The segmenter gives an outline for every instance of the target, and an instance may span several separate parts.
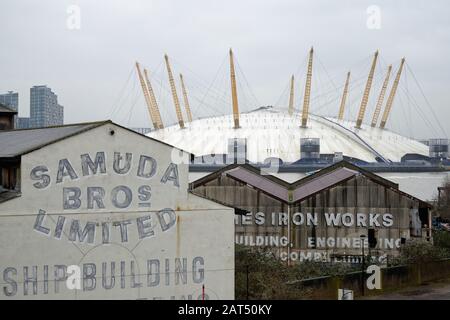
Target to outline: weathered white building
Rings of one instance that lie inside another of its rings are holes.
[[[188,166],[189,154],[158,141],[133,132],[114,123],[107,121],[38,129],[2,131],[0,135],[0,159],[2,185],[0,195],[0,299],[11,299],[230,299],[234,299],[234,210],[212,201],[194,195],[188,191]]]

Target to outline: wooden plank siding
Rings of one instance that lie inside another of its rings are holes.
[[[386,238],[391,239],[410,238],[410,208],[418,209],[420,205],[419,200],[402,193],[388,185],[381,184],[363,174],[356,175],[329,188],[324,189],[296,203],[286,203],[280,200],[276,199],[245,183],[239,182],[222,173],[215,179],[196,186],[193,191],[199,195],[247,210],[254,214],[262,211],[266,216],[265,224],[261,226],[237,224],[235,231],[237,236],[246,235],[254,236],[259,235],[271,235],[288,236],[288,226],[271,226],[271,213],[287,212],[289,205],[291,214],[302,212],[306,217],[306,213],[316,213],[318,217],[318,225],[314,227],[304,224],[297,226],[291,222],[291,236],[292,250],[316,250],[308,247],[307,239],[314,236],[318,237],[349,238],[359,238],[361,234],[367,235],[367,227],[359,227],[355,226],[347,227],[340,224],[336,227],[327,225],[325,219],[325,213],[349,213],[382,214],[389,213],[393,215],[393,226],[389,228],[383,227],[376,227],[378,239]],[[319,248],[317,250],[324,250],[328,253],[343,254],[360,254],[361,249]],[[397,250],[387,249],[374,250],[373,253],[378,254],[386,253],[395,254]]]

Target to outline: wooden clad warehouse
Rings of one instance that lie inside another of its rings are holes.
[[[399,190],[398,185],[344,161],[342,161],[290,184],[248,164],[240,165],[231,165],[191,183],[191,188],[194,193],[220,202],[227,205],[233,205],[249,213],[236,217],[236,243],[258,246],[271,247],[283,260],[299,260],[343,261],[348,256],[361,255],[362,245],[370,250],[373,257],[382,260],[389,255],[398,255],[398,250],[405,241],[412,238],[430,241],[430,205],[425,202]],[[377,244],[369,246],[369,240],[375,239]]]

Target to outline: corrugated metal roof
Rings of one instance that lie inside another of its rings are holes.
[[[320,176],[296,188],[293,192],[293,201],[295,202],[306,198],[324,189],[328,188],[354,176],[359,172],[345,168],[339,168],[331,172]]]
[[[223,174],[227,173],[234,168],[238,168],[244,169],[257,175],[261,175],[265,178],[277,184],[282,186],[287,190],[291,185],[290,183],[273,175],[269,173],[264,173],[264,170],[247,163],[248,164],[231,164],[225,167],[223,167],[194,181],[191,182],[191,188],[195,189],[197,187],[205,184],[215,179],[219,176]]]
[[[318,176],[326,174],[335,170],[342,167],[355,171],[359,172],[374,181],[383,185],[387,186],[391,188],[398,189],[398,184],[382,177],[367,170],[357,166],[349,162],[345,161],[341,161],[334,164],[319,170],[310,175],[305,176],[298,180],[291,183],[292,187],[297,188],[297,187],[317,178]]]
[[[238,180],[256,187],[260,190],[287,202],[288,200],[288,190],[281,185],[268,179],[264,176],[249,171],[240,167],[230,170],[226,174]]]
[[[334,186],[359,174],[361,174],[376,183],[381,184],[403,195],[420,202],[426,206],[431,207],[428,203],[398,189],[398,185],[375,174],[369,172],[345,161],[342,161],[321,170],[309,176],[303,178],[291,183],[287,182],[270,175],[262,175],[260,170],[248,164],[242,165],[231,165],[192,182],[190,185],[191,190],[194,190],[200,186],[218,178],[218,176],[224,174],[240,182],[245,183],[265,193],[286,203],[294,203],[305,199],[320,191]],[[289,198],[289,191],[292,191],[292,199]]]
[[[100,122],[95,122],[80,124],[67,125],[52,127],[31,129],[0,131],[0,158],[11,158],[33,151],[49,144],[71,136],[99,126],[109,122],[110,121],[102,121]]]

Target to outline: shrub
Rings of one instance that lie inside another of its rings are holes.
[[[403,264],[424,263],[430,261],[434,261],[442,259],[449,257],[448,250],[440,247],[435,246],[428,242],[413,240],[409,240],[400,250],[400,254],[398,263]]]
[[[238,245],[237,244],[235,252],[235,267],[236,271],[235,276],[235,285],[236,299],[246,299],[247,295],[247,270],[248,274],[249,299],[296,299],[301,295],[298,290],[290,288],[287,284],[289,277],[289,268],[281,261],[274,256],[270,251],[256,248],[250,248]]]
[[[309,261],[300,263],[293,263],[288,267],[286,262],[279,259],[269,250],[258,248],[251,248],[239,245],[236,245],[235,254],[235,293],[236,299],[246,299],[247,295],[247,269],[248,275],[249,299],[301,299],[305,298],[310,294],[309,289],[303,288],[289,283],[299,280],[328,275],[341,275],[356,269],[346,264],[338,263],[335,264]]]
[[[433,238],[434,244],[436,247],[443,248],[449,251],[450,251],[450,232],[442,230],[443,231],[439,231],[435,230],[437,231],[433,231]]]

